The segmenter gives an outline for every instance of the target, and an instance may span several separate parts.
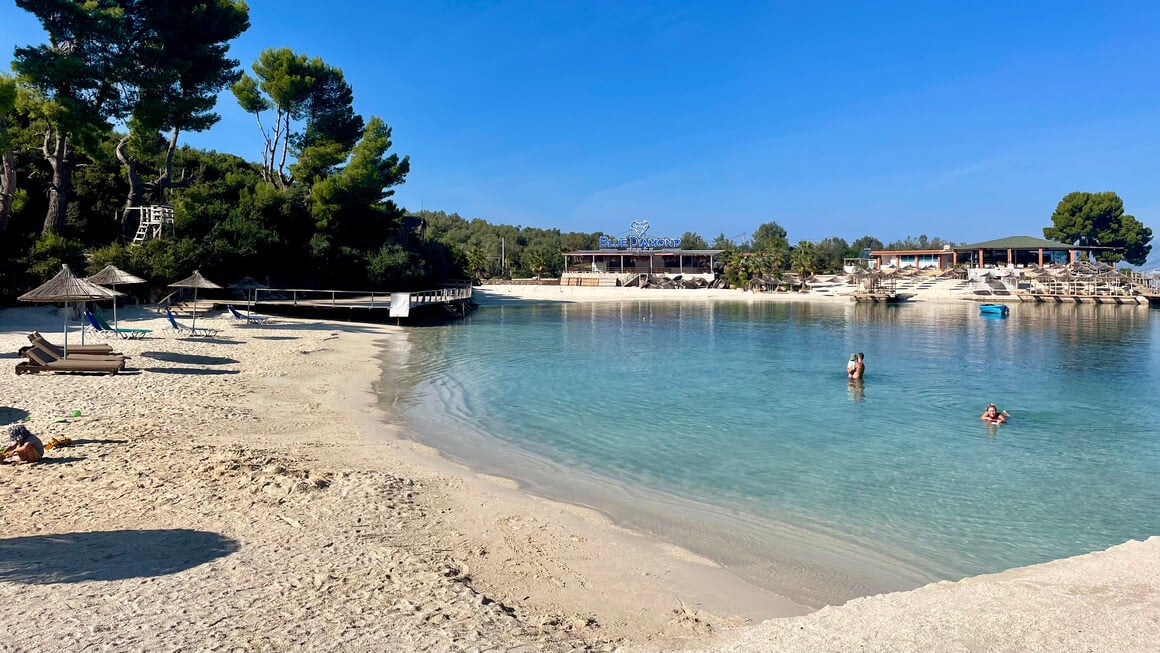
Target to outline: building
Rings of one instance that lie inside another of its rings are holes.
[[[560,282],[568,286],[571,279],[573,285],[601,285],[614,286],[634,275],[645,274],[664,276],[700,277],[712,282],[719,267],[719,256],[725,250],[692,250],[672,249],[658,250],[636,249],[599,249],[595,250],[580,250],[563,253],[564,267]]]
[[[1050,263],[1067,264],[1076,261],[1078,250],[1108,249],[1112,248],[1092,247],[1078,248],[1074,245],[1028,236],[1012,236],[1003,238],[955,247],[947,245],[940,249],[906,250],[879,250],[870,252],[870,257],[881,267],[945,270],[964,264],[971,268],[1002,267],[1014,267],[1032,265],[1043,266]]]

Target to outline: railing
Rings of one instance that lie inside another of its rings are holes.
[[[386,292],[321,289],[271,288],[254,289],[256,304],[279,304],[297,306],[304,305],[308,306],[338,308],[388,308],[391,304],[391,292]],[[449,302],[470,299],[472,295],[472,288],[468,283],[431,290],[410,292],[410,305],[414,306]]]

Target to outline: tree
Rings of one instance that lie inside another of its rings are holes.
[[[731,239],[727,237],[724,233],[719,233],[713,240],[709,247],[713,249],[732,250],[736,248],[736,246]]]
[[[78,148],[82,152],[109,128],[108,120],[124,117],[126,110],[123,76],[131,67],[125,56],[126,33],[122,7],[109,0],[92,0],[88,2],[67,2],[63,0],[17,0],[17,5],[33,14],[39,19],[49,38],[49,44],[16,48],[12,66],[20,81],[39,92],[45,101],[37,106],[36,116],[45,124],[41,151],[52,170],[48,207],[42,232],[57,231],[64,227]]]
[[[681,237],[681,247],[686,250],[709,249],[708,243],[698,234],[694,232],[685,232]]]
[[[1045,238],[1079,246],[1094,246],[1120,248],[1124,251],[1101,250],[1096,253],[1096,259],[1113,264],[1122,259],[1133,265],[1143,265],[1151,250],[1152,230],[1141,223],[1133,216],[1124,214],[1123,201],[1115,192],[1073,192],[1066,195],[1058,204],[1052,216],[1053,226],[1044,228],[1043,233]]]
[[[15,79],[0,74],[0,237],[4,235],[15,201],[17,186],[17,173],[12,144],[13,138],[12,132],[15,128],[15,116],[17,92]]]
[[[819,270],[828,271],[840,271],[843,266],[843,259],[849,255],[850,245],[843,239],[839,237],[831,237],[818,242],[815,247],[816,260]]]
[[[173,179],[173,159],[180,133],[184,131],[204,131],[221,119],[214,111],[218,92],[237,79],[237,61],[226,57],[228,43],[249,28],[248,9],[241,0],[206,0],[196,3],[173,2],[166,0],[143,0],[131,4],[126,12],[130,68],[125,72],[136,91],[131,107],[130,131],[118,143],[115,154],[127,170],[129,189],[122,217],[122,234],[127,238],[134,226],[129,219],[129,207],[142,205],[145,194],[162,193],[167,189],[189,185],[193,178]],[[143,180],[138,169],[143,159],[152,155],[159,159],[156,176],[147,182]],[[158,157],[158,132],[168,132],[162,155]]]
[[[868,235],[857,239],[850,245],[851,257],[859,257],[864,250],[880,250],[884,249],[884,245],[882,241],[874,237]]]
[[[481,279],[489,275],[492,268],[492,260],[481,252],[478,247],[472,247],[465,252],[466,263],[467,269],[473,278]]]
[[[542,277],[545,272],[547,272],[552,263],[553,254],[545,248],[540,246],[534,246],[526,249],[523,259],[526,266],[538,279]]]
[[[789,247],[786,230],[775,222],[768,222],[760,225],[752,235],[752,247],[753,251],[763,251],[776,249],[788,251]]]
[[[286,171],[286,163],[292,147],[298,162],[297,177],[309,183],[343,161],[363,131],[363,119],[353,112],[353,94],[340,69],[328,65],[319,58],[310,59],[287,48],[263,50],[252,66],[255,77],[244,74],[231,88],[242,109],[255,115],[264,141],[262,168],[264,179],[284,189],[293,181]],[[262,122],[261,113],[272,109],[275,113],[272,130],[268,131]],[[299,131],[292,131],[292,120],[305,122]]]
[[[802,281],[811,276],[818,270],[818,261],[815,246],[812,242],[803,240],[799,242],[797,246],[792,249],[790,259],[791,268],[798,273]]]
[[[886,249],[899,250],[927,250],[940,249],[945,245],[952,245],[955,243],[936,237],[930,238],[925,234],[921,234],[916,238],[912,236],[908,236],[903,240],[893,242],[886,246]]]

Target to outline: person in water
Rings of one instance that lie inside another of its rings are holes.
[[[856,380],[862,379],[865,373],[864,353],[859,352],[856,356],[855,366],[853,371],[850,374],[849,378]]]
[[[846,368],[847,374],[849,378],[853,378],[853,374],[856,367],[857,358],[857,354],[851,354],[848,362]]]
[[[981,416],[982,421],[1001,424],[1007,421],[1007,411],[999,411],[994,403],[990,403]]]

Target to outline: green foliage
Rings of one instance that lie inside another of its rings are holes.
[[[49,232],[42,235],[34,244],[26,260],[29,269],[29,273],[39,284],[55,276],[60,271],[63,264],[68,264],[75,274],[83,275],[85,261],[84,254],[84,246],[80,241],[67,238],[55,232]]]
[[[860,256],[861,252],[867,249],[874,251],[885,249],[882,241],[877,238],[867,235],[857,239],[850,244],[850,251],[849,256],[853,258]]]
[[[791,256],[790,265],[793,271],[797,272],[802,279],[809,277],[819,270],[820,264],[815,245],[812,242],[803,240],[798,243],[791,251]]]
[[[685,232],[681,237],[681,248],[687,250],[706,249],[710,248],[707,242],[698,234],[694,232]]]
[[[942,249],[945,245],[955,246],[953,242],[936,237],[930,238],[925,234],[921,234],[917,238],[909,236],[902,240],[892,242],[884,247],[885,249],[892,250],[929,250]]]
[[[421,211],[416,214],[427,221],[427,238],[460,253],[461,265],[466,266],[460,274],[477,278],[485,278],[496,272],[517,277],[544,276],[558,276],[562,270],[564,252],[587,249],[594,249],[598,246],[600,233],[562,232],[557,229],[544,229],[506,225],[493,225],[482,219],[466,220],[457,214],[431,211]],[[501,254],[505,260],[501,263]]]
[[[1096,258],[1102,262],[1113,263],[1123,260],[1134,265],[1143,265],[1151,250],[1152,229],[1146,227],[1133,216],[1125,214],[1122,200],[1115,192],[1072,192],[1065,196],[1058,204],[1052,216],[1053,226],[1043,229],[1045,238],[1079,246],[1097,246],[1123,248],[1122,252],[1103,250],[1096,252]]]
[[[850,256],[851,246],[843,239],[839,237],[832,237],[819,241],[814,248],[816,257],[817,272],[836,272],[842,270],[843,259]]]
[[[788,252],[789,246],[786,230],[775,222],[770,222],[759,225],[751,237],[751,247],[753,251],[758,252],[777,250]]]
[[[719,233],[710,244],[709,248],[714,249],[731,250],[736,249],[736,244],[723,233]]]
[[[292,153],[296,161],[291,167],[292,177],[309,185],[324,177],[345,160],[360,137],[366,138],[363,119],[353,111],[353,92],[340,69],[329,65],[319,58],[311,59],[288,48],[271,48],[262,51],[252,67],[255,77],[243,74],[231,87],[242,110],[256,114],[265,144],[263,155],[263,178],[282,187],[288,186],[292,179],[285,171],[285,162]],[[272,109],[276,113],[269,131],[262,123],[261,114]],[[301,123],[296,131],[292,127],[292,121]],[[389,141],[389,127],[385,135]]]

